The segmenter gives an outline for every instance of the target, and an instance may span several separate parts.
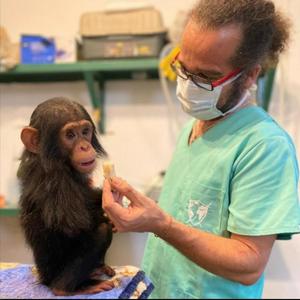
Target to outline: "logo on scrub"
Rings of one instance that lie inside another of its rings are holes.
[[[188,223],[194,226],[196,226],[201,225],[205,218],[206,218],[209,208],[211,204],[204,204],[197,200],[190,200],[188,206]]]

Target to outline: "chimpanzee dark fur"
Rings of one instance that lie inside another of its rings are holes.
[[[31,117],[30,126],[38,130],[39,153],[32,153],[25,149],[22,155],[18,174],[21,184],[20,206],[21,210],[21,225],[24,231],[26,240],[32,249],[41,283],[55,289],[71,292],[81,289],[96,282],[89,277],[95,269],[104,265],[104,258],[112,239],[112,227],[104,216],[101,204],[102,200],[102,191],[91,186],[90,180],[86,174],[82,174],[75,169],[70,162],[68,155],[59,142],[59,131],[68,122],[78,121],[84,119],[90,121],[93,125],[93,134],[91,143],[99,157],[106,154],[104,150],[97,139],[95,126],[86,110],[78,103],[62,98],[55,98],[44,102],[37,106]]]

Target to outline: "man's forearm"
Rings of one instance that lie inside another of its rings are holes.
[[[249,285],[255,283],[263,271],[268,260],[276,235],[262,236],[255,237],[232,234],[230,238],[226,238],[207,233],[178,222],[165,212],[151,199],[141,194],[125,182],[113,176],[111,184],[106,180],[104,183],[103,194],[103,207],[119,232],[126,232],[130,231],[139,232],[151,232],[159,236],[196,264],[210,272],[223,277],[227,279]],[[122,207],[114,197],[111,191],[112,187],[131,200],[131,205],[127,208]]]
[[[266,264],[270,251],[267,250],[262,252],[260,248],[260,240],[258,240],[258,246],[255,239],[268,239],[262,243],[267,242],[266,249],[271,249],[275,236],[252,238],[242,239],[229,238],[225,238],[190,227],[175,220],[166,219],[165,224],[156,230],[155,234],[170,244],[196,264],[210,272],[230,280],[239,282],[246,285],[255,283],[260,276]],[[251,239],[255,240],[253,243]]]

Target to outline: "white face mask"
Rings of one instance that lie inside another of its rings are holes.
[[[185,80],[178,76],[177,79],[177,89],[176,93],[179,100],[184,111],[197,119],[202,120],[209,120],[214,119],[218,117],[223,116],[235,110],[243,104],[247,99],[250,93],[246,93],[236,106],[224,113],[216,107],[223,87],[237,79],[241,74],[241,72],[234,77],[220,85],[215,87],[213,91],[209,91],[201,88],[197,86],[190,80]]]

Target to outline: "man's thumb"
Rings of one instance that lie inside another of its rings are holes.
[[[124,180],[118,177],[111,177],[111,185],[113,189],[118,191],[120,193],[126,197],[131,201],[136,203],[140,202],[140,199],[142,195],[137,191],[130,185]]]

